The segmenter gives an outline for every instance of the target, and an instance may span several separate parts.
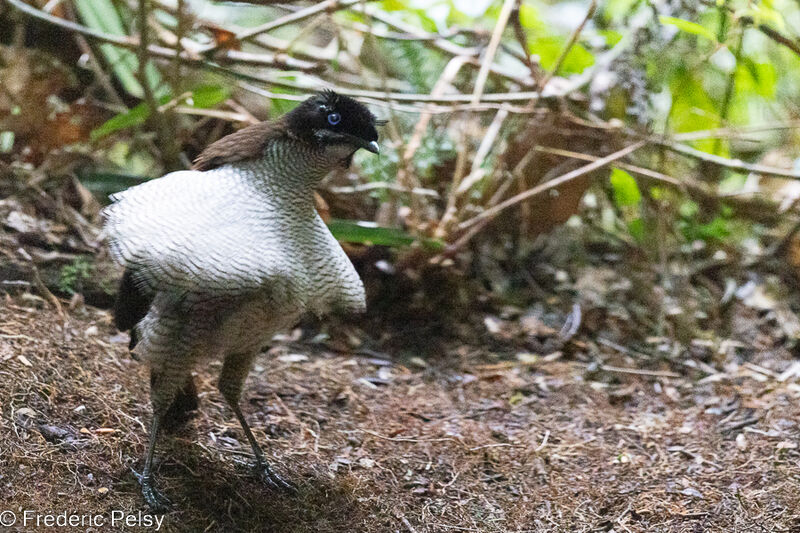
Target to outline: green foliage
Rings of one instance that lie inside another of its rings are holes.
[[[328,223],[328,227],[336,238],[341,241],[353,243],[386,246],[394,248],[400,248],[409,246],[416,242],[415,238],[402,230],[394,228],[381,227],[374,223],[363,221],[354,221],[334,219]],[[441,241],[434,239],[423,239],[420,241],[423,246],[432,250],[441,250],[444,246]]]
[[[627,206],[637,206],[641,201],[641,194],[638,186],[634,178],[627,172],[618,168],[613,168],[611,173],[610,180],[613,190],[615,203],[620,207]]]
[[[420,146],[414,155],[414,162],[416,174],[424,180],[430,180],[435,179],[435,171],[437,167],[441,166],[444,161],[452,160],[455,156],[455,146],[449,135],[444,131],[434,131],[423,138]]]
[[[88,27],[106,34],[118,36],[127,36],[129,32],[125,27],[121,17],[112,0],[75,0],[74,4],[82,20]],[[121,84],[130,95],[140,98],[144,96],[143,90],[137,75],[139,68],[139,62],[134,52],[108,44],[102,44],[100,48],[108,64]],[[146,68],[146,77],[148,82],[157,96],[163,95],[168,89],[162,82],[161,75],[151,62]]]
[[[96,141],[112,133],[131,128],[144,124],[150,116],[151,110],[146,103],[142,102],[129,110],[116,115],[91,132],[91,140]],[[201,85],[191,92],[185,103],[199,109],[215,107],[226,100],[230,95],[230,90],[224,87],[215,85]],[[171,100],[170,95],[165,95],[158,99],[159,105],[164,105]]]
[[[59,286],[59,290],[67,294],[72,295],[81,291],[83,283],[90,278],[94,268],[92,264],[88,262],[86,258],[80,257],[74,260],[71,264],[63,266],[60,271]]]
[[[84,186],[94,194],[101,198],[105,198],[112,194],[143,183],[148,179],[142,176],[116,173],[110,172],[80,172],[79,178]]]
[[[646,0],[610,0],[599,2],[598,11],[558,63],[589,1],[526,0],[519,5],[519,19],[526,38],[520,45],[515,28],[509,23],[496,56],[499,68],[524,68],[519,56],[523,47],[543,69],[567,78],[597,65],[592,84],[582,86],[586,103],[566,100],[562,109],[588,121],[592,113],[607,121],[619,118],[625,127],[644,132],[668,135],[796,118],[800,96],[800,56],[764,33],[762,25],[784,33],[790,42],[797,42],[800,5],[794,0],[728,0],[716,2],[654,2]],[[359,76],[370,77],[363,89],[424,93],[430,92],[452,55],[438,49],[431,41],[413,40],[413,33],[354,9],[332,12],[331,40],[308,38],[320,25],[298,35],[298,24],[280,28],[269,35],[291,42],[288,55],[325,41],[330,49],[348,50],[335,55],[321,79],[357,89]],[[701,239],[711,243],[731,243],[738,235],[738,221],[728,213],[699,213],[697,204],[680,204],[682,196],[671,189],[651,188],[645,199],[633,176],[616,167],[611,173],[608,191],[614,207],[606,209],[603,227],[644,244],[655,226],[653,203],[666,207],[662,212],[678,214],[664,227],[672,227],[674,239]],[[369,6],[412,28],[436,34],[454,45],[484,50],[499,15],[503,2],[381,0]],[[444,201],[427,203],[425,216],[439,217],[447,199],[456,151],[453,140],[461,135],[452,127],[461,112],[436,114],[407,168],[422,184],[445,195]],[[108,160],[126,169],[122,172],[94,172],[81,176],[91,190],[103,194],[124,188],[159,166],[140,154],[148,152],[136,136],[124,135],[101,146]],[[380,156],[356,153],[355,161],[364,180],[395,183],[401,155],[420,116],[401,109],[408,104],[400,101],[391,114],[394,146],[385,142]],[[702,152],[756,162],[772,150],[783,156],[797,153],[797,140],[774,133],[742,141],[719,137],[685,141]],[[681,179],[685,173],[701,174],[711,189],[722,194],[739,194],[744,183],[743,174],[708,167],[678,156],[651,157],[642,149],[630,161]],[[210,109],[228,100],[233,83],[187,68],[195,77],[185,85],[197,87],[185,101],[175,102],[161,75],[148,64],[148,83],[159,91],[158,103]],[[128,23],[134,8],[117,0],[74,0],[83,24],[112,35],[134,35],[137,29]],[[408,247],[414,237],[398,231],[335,220],[331,227],[342,240]],[[136,52],[102,45],[103,57],[119,83],[130,95],[141,96]],[[222,2],[207,5],[219,22],[249,28],[276,18],[279,10],[257,6],[231,8]],[[111,118],[92,132],[92,140],[144,127],[151,109],[141,103]],[[312,89],[313,76],[287,70],[263,68],[264,77],[275,81],[268,91],[300,96]],[[478,55],[456,75],[446,93],[470,94],[483,56]],[[362,197],[369,209],[387,200],[394,206],[413,204],[407,195],[378,187]],[[492,190],[488,178],[456,203],[457,209],[480,210],[481,191]],[[468,126],[470,157],[491,117],[487,112]],[[295,107],[295,100],[267,99],[269,118],[276,118]],[[518,87],[492,72],[484,92],[504,92]],[[518,125],[511,118],[504,123],[495,146],[505,147]],[[176,17],[154,6],[153,19],[173,30]],[[615,47],[625,51],[607,65],[596,60]],[[494,148],[482,163],[486,171],[503,158]],[[260,69],[226,64],[219,66],[253,74]],[[374,35],[363,31],[363,24],[381,30]],[[243,51],[257,50],[257,44],[243,43]],[[195,29],[192,38],[208,38]],[[391,39],[379,36],[387,32],[396,34]],[[356,21],[361,29],[347,28]]]
[[[520,8],[520,20],[523,27],[529,30],[528,45],[528,52],[538,57],[543,68],[549,70],[553,69],[557,60],[564,50],[568,35],[553,33],[547,22],[543,19],[535,5],[524,3]],[[562,74],[572,74],[582,72],[585,68],[594,64],[594,55],[585,48],[581,43],[577,42],[570,49],[558,71]]]
[[[150,110],[146,103],[142,102],[129,110],[116,115],[91,132],[91,140],[96,141],[112,133],[144,124],[150,115]]]
[[[713,42],[717,42],[717,39],[714,33],[700,24],[679,18],[661,15],[659,19],[662,24],[671,25],[675,26],[680,30],[687,33],[703,37]]]
[[[717,216],[707,223],[699,223],[696,219],[685,220],[681,220],[678,225],[685,239],[690,242],[696,240],[721,242],[731,235],[731,222],[727,217]]]
[[[636,180],[627,172],[618,168],[613,168],[610,177],[614,201],[616,205],[619,209],[629,233],[638,242],[644,241],[645,229],[644,222],[641,217],[641,208],[642,196]]]
[[[290,111],[300,103],[292,100],[277,98],[269,99],[269,110],[270,118],[274,119]],[[296,95],[300,92],[291,89],[279,87],[274,87],[271,91],[279,94]],[[290,76],[289,80],[292,81],[294,78]]]
[[[394,76],[406,80],[413,87],[416,92],[430,92],[445,66],[445,61],[442,56],[432,51],[422,43],[414,41],[401,41],[393,43],[381,42],[379,46],[381,53],[382,61],[387,61],[383,67]]]
[[[187,103],[196,108],[205,109],[214,107],[226,101],[230,96],[230,88],[219,85],[201,85],[192,91]]]
[[[378,156],[360,151],[356,153],[354,159],[364,176],[371,181],[376,182],[394,182],[396,178],[399,166],[400,155],[396,150],[389,148],[384,148]]]

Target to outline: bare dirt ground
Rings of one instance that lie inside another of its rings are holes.
[[[792,357],[786,350],[771,350],[764,339],[753,340],[763,346],[750,361],[714,372],[634,361],[634,353],[610,355],[598,368],[559,352],[543,357],[498,357],[487,347],[455,343],[427,362],[403,356],[390,360],[361,355],[337,355],[320,344],[284,343],[260,357],[247,385],[245,411],[276,468],[300,485],[299,496],[276,494],[257,483],[246,466],[250,448],[214,387],[219,365],[212,361],[197,375],[202,403],[197,417],[178,433],[162,440],[158,470],[160,485],[175,503],[160,531],[356,532],[537,531],[800,531],[799,387],[791,373]],[[89,308],[71,311],[66,324],[38,298],[18,296],[0,300],[0,396],[4,437],[0,443],[0,493],[3,510],[44,512],[111,515],[111,511],[146,512],[131,468],[140,468],[149,420],[146,368],[129,357],[106,312]],[[106,527],[75,531],[153,531],[155,527]],[[10,531],[53,530],[16,524]]]

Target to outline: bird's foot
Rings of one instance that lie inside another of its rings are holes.
[[[154,513],[163,514],[167,512],[171,506],[171,501],[158,490],[155,486],[154,479],[150,476],[144,476],[134,471],[133,472],[140,484],[143,497],[148,506]]]
[[[293,483],[285,479],[275,472],[267,462],[257,462],[254,468],[259,479],[270,488],[283,491],[292,494],[296,494],[298,491],[297,486]]]

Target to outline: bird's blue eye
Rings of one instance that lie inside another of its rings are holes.
[[[332,125],[336,125],[341,121],[341,117],[339,113],[332,113],[328,114],[327,119],[329,124]]]

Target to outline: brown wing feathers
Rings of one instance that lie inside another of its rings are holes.
[[[212,169],[233,162],[260,157],[267,143],[271,140],[286,134],[286,128],[282,120],[272,122],[263,122],[249,126],[224,137],[209,145],[194,161],[192,169],[203,171]]]

